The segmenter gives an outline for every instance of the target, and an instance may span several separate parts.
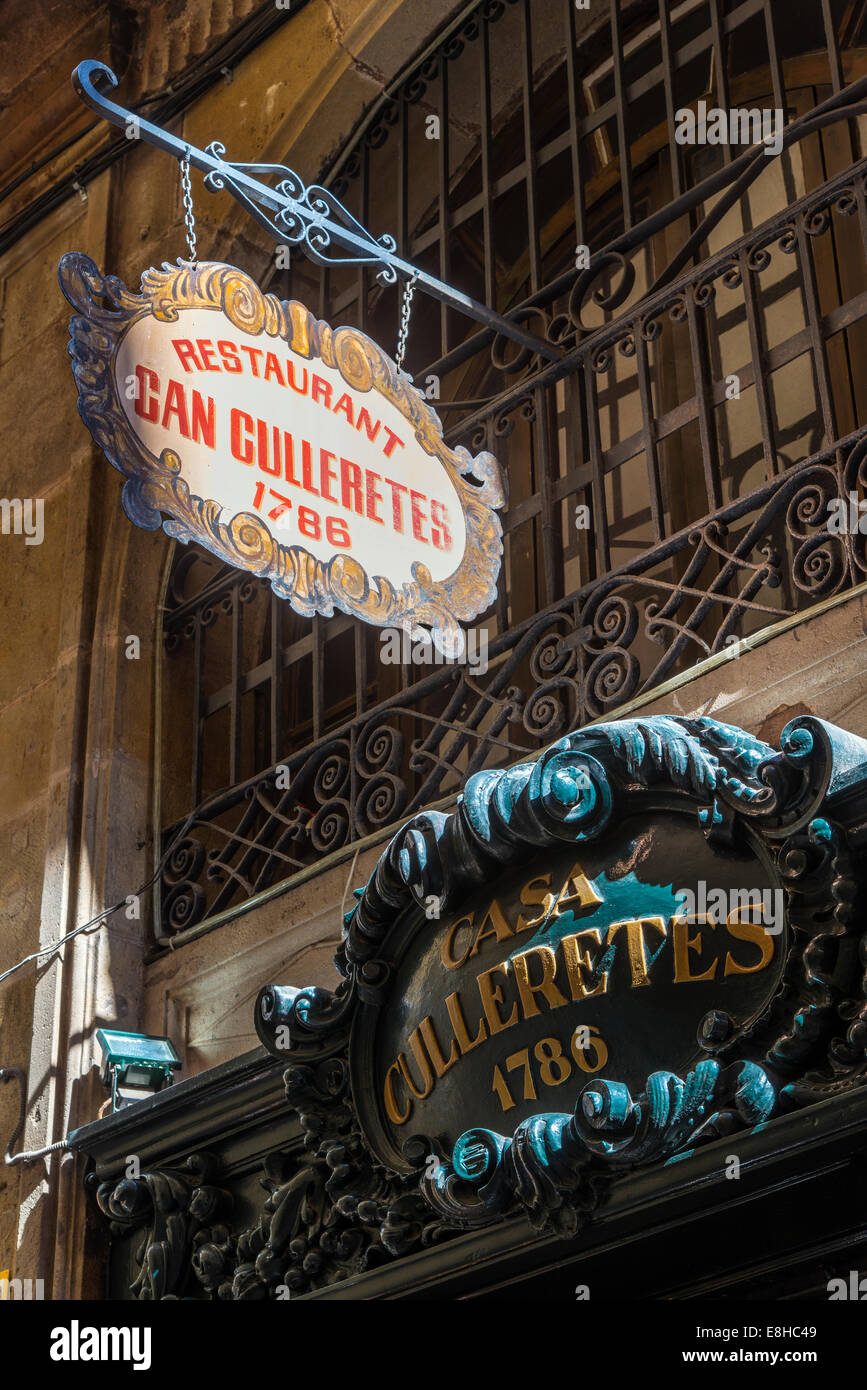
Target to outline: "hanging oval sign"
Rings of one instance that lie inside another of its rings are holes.
[[[82,419],[113,466],[127,477],[121,500],[134,524],[202,545],[225,562],[268,579],[275,591],[303,615],[331,615],[336,608],[377,625],[399,627],[412,634],[424,624],[440,653],[458,659],[465,649],[461,626],[483,612],[495,597],[502,552],[502,528],[494,511],[506,502],[502,475],[494,456],[446,445],[440,419],[411,381],[373,341],[351,326],[332,329],[299,303],[264,294],[247,274],[221,262],[146,270],[139,295],[78,252],[63,255],[58,270],[61,289],[78,312],[70,322],[70,350]]]

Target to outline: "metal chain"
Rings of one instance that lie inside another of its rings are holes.
[[[404,289],[399,332],[395,359],[397,370],[401,372],[407,343],[411,308],[415,285],[420,273],[416,271],[405,285]]]
[[[189,250],[189,262],[194,270],[197,266],[197,244],[190,177],[190,148],[187,147],[186,154],[180,161],[184,210],[187,241]]]

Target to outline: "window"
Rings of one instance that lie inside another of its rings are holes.
[[[192,550],[177,553],[166,597],[164,687],[172,693],[163,733],[162,820],[168,845],[193,807],[197,815],[163,876],[161,935],[214,915],[323,855],[444,797],[479,767],[505,764],[724,648],[727,638],[759,629],[861,578],[864,564],[822,530],[823,501],[844,486],[845,454],[867,417],[863,118],[852,103],[867,96],[866,6],[842,0],[648,3],[578,10],[567,0],[485,0],[460,16],[373,108],[323,180],[375,234],[393,230],[404,256],[504,312],[516,312],[564,354],[547,366],[430,299],[416,295],[406,362],[418,383],[431,383],[451,442],[497,453],[511,484],[498,600],[480,621],[491,641],[488,671],[384,665],[378,632],[345,617],[302,619],[260,583]],[[863,85],[828,124],[812,127],[776,160],[754,155],[750,180],[732,197],[745,155],[736,145],[678,145],[671,137],[676,110],[706,106],[780,109],[797,129],[857,78]],[[294,256],[291,270],[266,277],[266,288],[301,300],[332,323],[353,323],[388,348],[397,338],[398,295],[361,266],[320,267]],[[589,272],[580,269],[582,246],[594,256]]]

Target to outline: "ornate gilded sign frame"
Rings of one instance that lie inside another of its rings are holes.
[[[62,256],[57,273],[63,293],[78,312],[71,320],[69,350],[78,391],[80,416],[111,463],[127,479],[121,497],[131,522],[147,530],[162,527],[174,539],[197,542],[227,563],[262,577],[301,614],[331,616],[335,608],[375,625],[400,627],[411,633],[421,624],[429,626],[435,646],[448,657],[462,656],[465,637],[458,623],[471,621],[494,601],[502,551],[502,527],[494,511],[506,503],[504,479],[493,455],[484,451],[473,457],[462,445],[452,450],[444,441],[441,422],[422,395],[375,342],[351,326],[333,329],[296,301],[283,301],[263,292],[245,272],[219,262],[151,268],[143,273],[141,293],[133,293],[116,277],[104,276],[90,257],[76,251]],[[466,524],[466,545],[458,568],[439,582],[422,562],[412,563],[413,580],[396,587],[382,575],[371,575],[347,552],[322,562],[300,545],[282,545],[256,513],[242,512],[223,522],[219,501],[194,495],[182,475],[182,458],[168,447],[157,458],[137,438],[119,397],[113,363],[127,331],[145,316],[173,323],[184,309],[219,309],[242,332],[283,340],[297,354],[335,369],[350,388],[362,393],[372,391],[391,402],[409,424],[419,445],[446,473],[459,498]]]

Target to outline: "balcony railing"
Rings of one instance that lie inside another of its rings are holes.
[[[867,576],[864,536],[833,529],[831,501],[863,494],[867,477],[864,358],[867,306],[867,160],[857,158],[815,187],[799,154],[803,193],[751,230],[746,194],[768,166],[735,156],[684,194],[681,163],[672,157],[673,200],[636,222],[640,187],[625,173],[630,215],[595,251],[589,272],[559,271],[543,286],[533,270],[525,312],[564,352],[556,364],[520,357],[504,363],[497,344],[474,332],[454,347],[442,331],[440,356],[427,367],[444,375],[476,360],[477,398],[441,401],[451,443],[491,449],[523,483],[504,516],[506,555],[497,601],[485,620],[492,633],[486,672],[451,666],[406,669],[404,688],[371,704],[367,637],[360,625],[335,619],[353,632],[357,691],[343,722],[329,721],[323,665],[323,619],[299,645],[313,653],[312,715],[301,743],[288,740],[281,687],[290,657],[278,638],[281,615],[273,606],[270,654],[245,673],[240,663],[242,611],[258,592],[258,580],[228,573],[196,600],[169,606],[165,628],[170,645],[187,638],[194,648],[193,813],[163,830],[157,941],[212,919],[334,852],[454,793],[466,776],[531,754],[568,729],[613,712],[732,643],[856,586]],[[862,114],[867,78],[842,91],[843,62],[835,46],[830,55],[832,96],[789,124],[787,139],[797,150]],[[241,701],[253,691],[270,692],[266,742],[272,766],[240,778]],[[217,708],[229,710],[229,786],[202,797],[201,720]],[[221,612],[232,620],[232,673],[228,685],[206,699],[202,687],[204,634]],[[664,45],[664,72],[619,73],[619,86],[637,100],[656,81],[672,106],[671,53]],[[773,38],[769,5],[749,2],[723,17],[726,35],[760,15]],[[715,255],[705,245],[718,231],[724,205],[740,211],[740,231]],[[658,237],[685,225],[683,253],[660,260]],[[772,87],[785,106],[783,71],[773,44]],[[584,502],[591,522],[585,534],[575,532],[572,512]],[[445,73],[445,52],[426,58],[428,76]],[[787,193],[792,183],[795,155],[779,158]],[[704,40],[686,36],[683,63]],[[593,306],[605,310],[605,322],[588,328]],[[533,183],[532,156],[527,153],[520,177]],[[582,200],[576,214],[584,230],[589,211]],[[602,132],[611,112],[582,133]],[[556,137],[567,151],[574,132]]]

